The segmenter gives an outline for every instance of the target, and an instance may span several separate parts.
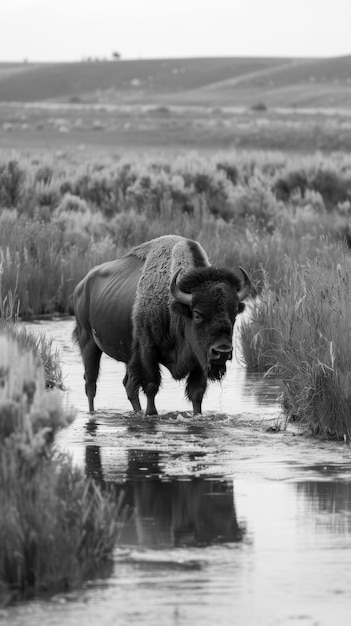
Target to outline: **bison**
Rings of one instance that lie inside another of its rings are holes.
[[[142,387],[147,399],[146,415],[156,415],[155,398],[161,382],[160,364],[165,365],[176,380],[187,377],[186,394],[193,406],[194,414],[201,413],[202,401],[208,380],[220,380],[226,372],[226,361],[232,357],[232,338],[235,318],[244,308],[243,300],[249,295],[251,284],[247,272],[240,268],[243,275],[241,279],[230,269],[212,267],[205,252],[198,242],[178,236],[166,235],[137,246],[121,258],[94,267],[76,287],[73,296],[76,321],[75,337],[79,344],[84,364],[85,389],[89,405],[89,411],[93,412],[99,366],[102,352],[126,364],[126,373],[123,381],[129,401],[135,411],[140,411],[139,391]]]

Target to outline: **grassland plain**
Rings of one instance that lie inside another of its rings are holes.
[[[3,298],[10,293],[15,308],[18,301],[23,316],[57,312],[71,313],[73,288],[92,265],[122,254],[143,241],[170,232],[198,239],[206,249],[213,263],[235,267],[240,264],[247,268],[255,280],[260,297],[254,306],[251,323],[243,326],[242,335],[245,361],[250,369],[275,370],[282,379],[284,407],[290,417],[302,418],[315,432],[350,438],[348,377],[350,371],[347,353],[350,335],[346,320],[349,303],[348,283],[351,199],[351,158],[344,154],[303,156],[250,151],[246,152],[220,152],[210,155],[199,154],[127,157],[121,159],[108,157],[82,160],[79,154],[63,159],[32,153],[26,156],[3,153],[0,165],[0,253]],[[326,393],[328,375],[330,379],[330,393]],[[338,389],[331,400],[331,389]],[[320,312],[317,323],[314,311]]]
[[[100,149],[119,155],[138,149],[160,149],[172,151],[191,147],[200,150],[208,150],[239,147],[250,149],[277,149],[306,152],[339,150],[350,151],[351,143],[350,102],[351,93],[350,56],[330,59],[252,58],[182,59],[47,64],[0,64],[0,143],[6,148],[86,151]]]
[[[79,101],[93,103],[171,105],[243,106],[249,107],[263,101],[269,108],[314,107],[322,108],[339,107],[348,108],[351,102],[350,56],[333,58],[257,58],[251,57],[143,60],[108,62],[0,64],[0,102]]]
[[[173,153],[191,149],[207,153],[222,149],[248,149],[279,150],[306,153],[338,151],[350,152],[351,146],[351,116],[349,111],[340,109],[286,108],[267,108],[261,99],[251,106],[166,105],[57,103],[0,103],[0,141],[3,149],[47,150],[68,153],[77,152],[81,154],[101,152],[120,157],[127,153],[160,151]]]

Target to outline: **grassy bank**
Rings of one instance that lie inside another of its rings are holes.
[[[351,397],[350,393],[351,373],[351,354],[350,350],[351,328],[350,308],[351,302],[351,288],[350,283],[351,261],[349,253],[343,245],[325,246],[322,255],[312,261],[299,262],[286,260],[284,276],[275,288],[268,286],[254,305],[250,321],[244,323],[241,329],[245,362],[250,370],[268,372],[280,377],[282,388],[282,404],[288,419],[296,420],[314,434],[334,437],[351,441]]]
[[[51,445],[56,432],[69,424],[73,417],[71,410],[65,407],[59,390],[46,390],[44,369],[37,364],[32,352],[20,346],[3,328],[0,332],[0,577],[0,605],[18,599],[30,597],[41,591],[51,592],[66,589],[81,582],[86,576],[94,574],[96,568],[108,560],[116,540],[120,515],[120,502],[116,502],[82,474],[65,455],[55,453]]]

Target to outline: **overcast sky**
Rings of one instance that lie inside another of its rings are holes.
[[[111,58],[113,52],[118,51],[124,59],[141,58],[224,56],[334,56],[351,54],[351,32],[350,28],[351,0],[173,0],[65,0],[0,0],[0,61],[61,61],[80,60],[87,57]]]

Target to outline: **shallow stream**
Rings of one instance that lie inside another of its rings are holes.
[[[274,381],[251,375],[234,359],[222,384],[210,386],[203,405],[204,416],[192,418],[189,404],[184,398],[184,385],[173,381],[165,372],[163,388],[156,399],[160,416],[148,418],[132,413],[123,386],[124,366],[103,356],[94,416],[89,416],[84,392],[83,369],[78,349],[72,342],[73,319],[58,319],[30,324],[32,331],[44,331],[54,339],[61,352],[68,400],[78,411],[73,425],[58,434],[57,444],[70,452],[85,472],[98,480],[116,483],[116,491],[122,490],[130,512],[114,555],[114,563],[108,575],[87,583],[82,590],[56,596],[49,601],[41,600],[0,611],[0,620],[13,625],[33,626],[40,623],[46,626],[82,624],[86,625],[205,626],[236,624],[241,626],[350,624],[351,596],[351,449],[345,444],[317,441],[301,435],[294,429],[277,433],[274,428],[280,415],[279,388]]]

